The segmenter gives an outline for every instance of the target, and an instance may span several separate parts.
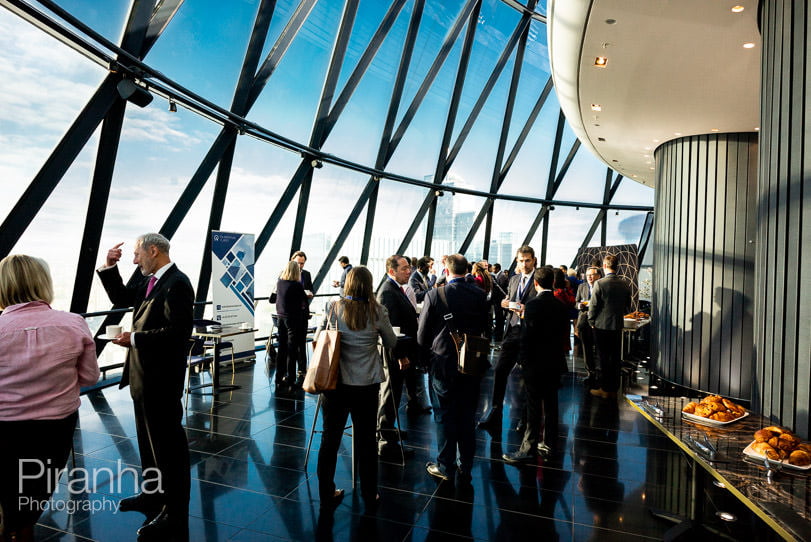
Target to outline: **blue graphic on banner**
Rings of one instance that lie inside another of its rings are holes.
[[[254,314],[254,273],[253,250],[253,236],[247,236],[243,234],[223,232],[215,232],[212,237],[212,252],[220,262],[224,270],[216,280],[232,292],[252,315]]]

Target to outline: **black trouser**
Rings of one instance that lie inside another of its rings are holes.
[[[406,371],[400,370],[399,363],[391,349],[384,349],[384,363],[386,375],[386,380],[381,384],[377,417],[378,445],[380,449],[390,445],[395,445],[400,441],[395,425],[397,418],[397,409],[401,401],[403,385],[406,375]]]
[[[333,497],[336,487],[334,481],[338,453],[348,416],[352,416],[352,430],[355,446],[355,450],[361,485],[361,494],[364,500],[373,502],[377,494],[377,483],[378,467],[376,437],[376,416],[379,393],[379,384],[364,386],[350,386],[339,383],[336,390],[324,392],[322,396],[322,439],[318,456],[317,473],[319,484],[319,494],[322,500]]]
[[[522,368],[526,393],[526,427],[521,446],[519,450],[520,453],[536,453],[541,427],[543,426],[542,442],[553,449],[556,447],[559,421],[558,394],[558,388],[560,377],[557,372],[540,373]],[[561,364],[561,360],[544,360],[548,367],[555,367]]]
[[[14,532],[21,528],[34,526],[45,508],[58,483],[58,472],[65,467],[69,453],[72,447],[73,435],[78,416],[76,412],[62,419],[49,420],[0,421],[0,497],[6,533]],[[64,500],[69,500],[71,496],[62,496]],[[35,476],[41,472],[43,466],[45,471],[39,476]],[[21,475],[26,475],[24,481]],[[19,486],[22,482],[22,492]]]
[[[588,322],[587,318],[580,317],[577,322],[578,335],[581,341],[585,366],[590,375],[596,373],[597,367],[594,350],[595,342],[593,330]]]
[[[277,330],[279,347],[278,352],[275,380],[277,384],[281,383],[284,379],[291,381],[295,381],[297,368],[297,363],[304,353],[301,347],[300,341],[302,330],[302,326],[299,318],[291,318],[283,316],[278,316]]]
[[[438,452],[437,460],[440,470],[448,476],[454,476],[456,467],[457,449],[459,458],[459,470],[465,474],[470,476],[475,450],[475,412],[479,396],[481,377],[456,373],[450,382],[440,381],[432,371],[429,375],[429,386],[436,424]]]
[[[494,318],[494,328],[493,337],[495,341],[501,341],[504,336],[504,329],[506,317],[505,315],[505,311],[500,305],[500,299],[499,302],[493,304]]]
[[[621,356],[621,352],[622,330],[606,330],[593,328],[595,341],[600,362],[601,374],[601,387],[604,391],[611,392],[616,392],[620,384]]]
[[[508,328],[502,343],[502,349],[499,357],[496,363],[494,373],[494,384],[492,398],[492,406],[501,408],[503,405],[509,376],[518,359],[520,345],[519,341],[520,337],[520,326],[516,325]]]
[[[139,450],[144,480],[142,486],[144,494],[154,495],[156,502],[166,506],[166,510],[172,520],[178,524],[187,524],[190,489],[190,467],[188,441],[182,424],[183,410],[179,392],[174,398],[166,385],[161,385],[140,397],[133,397],[134,413]],[[162,491],[158,491],[158,478]]]

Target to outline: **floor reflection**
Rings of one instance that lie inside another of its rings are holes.
[[[635,423],[628,407],[594,399],[583,391],[574,374],[564,378],[561,394],[560,455],[518,468],[501,462],[501,453],[513,451],[522,436],[513,430],[520,400],[509,399],[516,407],[497,436],[478,430],[472,487],[456,487],[447,483],[438,484],[425,473],[425,463],[435,459],[436,449],[432,416],[410,416],[401,408],[401,421],[409,435],[406,441],[416,454],[403,466],[380,462],[380,491],[382,500],[375,516],[364,515],[364,504],[351,485],[351,438],[344,437],[335,480],[348,494],[332,515],[319,512],[314,454],[305,470],[304,460],[317,398],[301,393],[277,393],[261,359],[255,366],[242,369],[236,375],[238,390],[217,395],[191,395],[185,420],[191,450],[192,492],[190,509],[192,541],[295,540],[383,540],[387,542],[455,539],[492,540],[563,540],[658,537],[670,526],[649,521],[635,522],[622,518],[643,512],[648,470],[656,457],[673,457],[666,441],[654,440],[645,424]],[[84,396],[75,441],[75,462],[68,465],[94,470],[110,468],[112,475],[100,476],[95,489],[71,497],[78,502],[111,500],[115,503],[136,491],[131,487],[109,489],[116,476],[115,464],[139,465],[128,390],[110,388]],[[134,541],[143,516],[136,513],[51,511],[43,515],[37,530],[38,540],[67,540]],[[490,388],[484,384],[480,409],[484,407]],[[316,433],[311,450],[316,454],[321,439]],[[514,378],[510,391],[520,389]],[[652,451],[641,443],[656,443]]]

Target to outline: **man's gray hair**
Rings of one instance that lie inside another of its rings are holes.
[[[140,236],[136,239],[136,243],[145,248],[152,246],[155,246],[160,252],[168,254],[170,247],[170,243],[168,239],[159,233],[147,233]]]

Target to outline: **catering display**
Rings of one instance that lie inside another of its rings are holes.
[[[754,433],[754,441],[745,448],[743,454],[749,457],[759,459],[765,458],[772,462],[778,463],[793,468],[801,470],[811,470],[811,443],[805,442],[788,430],[777,426],[770,426],[759,430]]]
[[[684,406],[682,410],[682,416],[688,420],[702,425],[715,426],[725,425],[731,423],[748,416],[748,412],[740,405],[730,400],[718,395],[709,395],[697,403],[691,402]]]

